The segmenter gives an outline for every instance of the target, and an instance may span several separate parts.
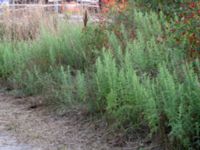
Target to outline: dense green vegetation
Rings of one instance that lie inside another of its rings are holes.
[[[178,34],[170,31],[175,28],[173,18],[169,20],[163,12],[158,13],[148,9],[148,13],[135,9],[128,9],[123,13],[116,16],[112,23],[105,25],[90,25],[84,29],[79,25],[70,26],[67,22],[61,21],[58,25],[58,29],[56,33],[41,28],[39,37],[33,40],[14,40],[2,39],[0,45],[0,75],[2,80],[7,82],[12,88],[21,92],[26,95],[42,95],[47,103],[58,107],[67,108],[78,104],[87,105],[88,111],[92,114],[98,113],[108,116],[109,120],[119,128],[123,128],[127,131],[132,131],[144,127],[149,129],[149,135],[154,136],[161,136],[161,141],[163,146],[169,149],[200,149],[200,108],[200,65],[197,57],[188,57],[188,50],[190,47],[187,36],[178,42],[176,38]]]

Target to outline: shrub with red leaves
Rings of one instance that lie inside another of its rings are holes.
[[[192,3],[188,3],[182,4],[181,3],[179,11],[180,10],[178,13],[179,21],[176,22],[175,27],[176,32],[178,41],[183,40],[181,39],[186,38],[188,41],[188,53],[189,57],[193,59],[194,58],[200,57],[200,2],[190,2]]]

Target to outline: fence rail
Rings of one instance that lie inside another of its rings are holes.
[[[7,6],[4,6],[0,5],[0,14],[2,14],[7,11],[7,12],[11,12],[12,14],[16,12],[31,11],[35,11],[35,9],[42,9],[46,11],[51,12],[65,14],[71,14],[69,15],[76,14],[83,15],[83,14],[86,9],[89,13],[94,15],[98,13],[100,10],[99,6],[96,4],[85,4],[77,3],[73,4],[69,3],[64,3],[62,4],[11,4]]]
[[[75,4],[65,3],[63,4],[10,4],[6,6],[7,5],[0,5],[0,8],[1,10],[6,9],[11,11],[15,11],[19,10],[28,9],[43,8],[46,9],[51,8],[55,10],[56,11],[60,10],[65,11],[72,11],[76,9],[77,11],[77,9],[81,10],[90,9],[94,9],[98,11],[99,11],[99,5],[93,4],[81,4],[77,3]]]
[[[17,7],[15,6],[22,7],[46,7],[59,6],[68,5],[66,6],[72,7],[76,5],[77,6],[84,7],[88,7],[99,8],[99,5],[95,4],[91,4],[77,3],[75,4],[65,3],[63,4],[9,4],[8,7]],[[4,7],[6,6],[0,5],[0,7]]]

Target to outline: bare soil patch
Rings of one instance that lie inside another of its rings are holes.
[[[81,113],[74,112],[68,113],[63,116],[59,116],[44,108],[44,106],[34,106],[34,101],[39,101],[40,97],[35,97],[17,98],[13,96],[1,92],[0,95],[0,150],[28,150],[26,149],[35,150],[105,150],[116,149],[135,150],[140,148],[142,144],[137,141],[131,144],[127,142],[126,147],[118,147],[114,146],[112,137],[108,137],[108,130],[105,123],[100,121],[97,128],[96,123],[86,119],[86,117],[81,116]],[[114,139],[114,141],[121,139]],[[107,140],[110,138],[112,140]]]

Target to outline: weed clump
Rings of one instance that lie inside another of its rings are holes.
[[[81,26],[76,24],[72,26],[64,21],[57,24],[55,29],[49,31],[42,26],[37,37],[31,40],[8,39],[2,40],[0,44],[0,77],[4,80],[11,84],[14,89],[20,90],[27,95],[42,95],[47,104],[65,108],[79,104],[86,104],[89,112],[93,114],[99,113],[108,116],[110,122],[120,128],[124,128],[129,131],[139,129],[143,127],[147,128],[151,136],[160,136],[162,144],[169,149],[173,147],[177,149],[200,149],[200,141],[200,87],[199,72],[200,68],[199,61],[187,61],[186,46],[187,42],[181,41],[178,46],[171,29],[169,23],[161,12],[159,15],[154,12],[144,13],[138,10],[134,10],[132,16],[132,26],[125,24],[121,24],[111,31],[109,30],[111,26],[87,26],[83,31]]]

